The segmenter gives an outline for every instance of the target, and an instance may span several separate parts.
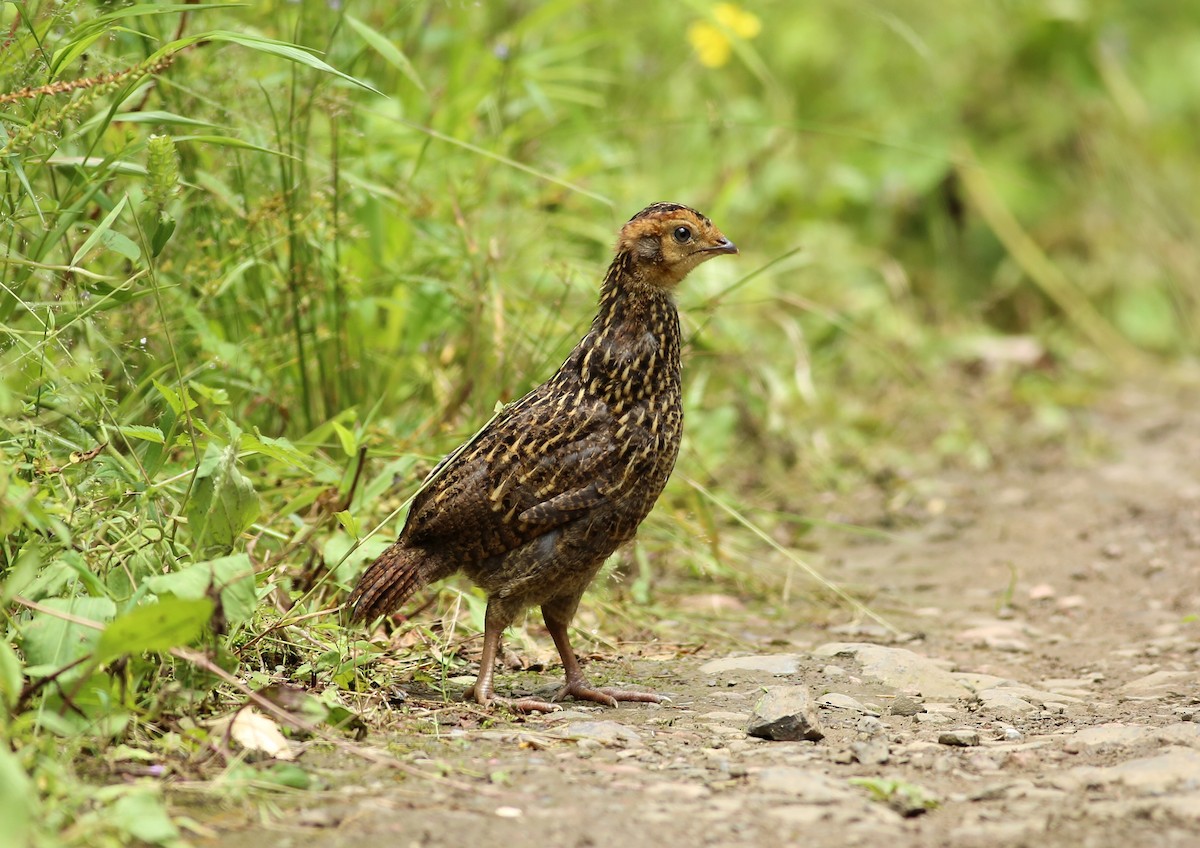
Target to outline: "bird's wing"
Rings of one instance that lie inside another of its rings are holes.
[[[617,427],[602,400],[566,398],[562,393],[542,394],[536,390],[497,415],[472,441],[443,461],[412,505],[401,539],[413,545],[444,545],[463,558],[480,559],[505,553],[614,498],[613,467],[618,447],[613,435]]]

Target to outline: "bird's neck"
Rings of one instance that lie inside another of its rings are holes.
[[[655,392],[677,393],[680,379],[680,327],[678,313],[670,291],[640,279],[632,255],[621,253],[616,256],[606,275],[601,291],[598,310],[588,333],[580,343],[574,358],[582,384],[620,407],[644,401]]]

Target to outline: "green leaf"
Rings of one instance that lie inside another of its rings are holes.
[[[106,662],[128,653],[159,652],[182,645],[190,644],[200,637],[214,610],[214,604],[209,598],[187,599],[175,597],[138,607],[119,617],[106,628],[100,638],[96,650],[96,661]]]
[[[301,452],[286,438],[275,438],[264,436],[256,430],[254,435],[243,435],[240,440],[240,448],[244,450],[264,455],[290,466],[297,466],[305,472],[311,473],[312,469],[310,458]]]
[[[336,513],[336,517],[340,525],[356,540],[361,537],[361,526],[359,521],[347,510]]]
[[[384,59],[403,74],[420,90],[425,93],[426,89],[412,64],[399,47],[385,36],[351,15],[346,15],[344,19],[354,31]]]
[[[185,390],[182,395],[173,388],[162,383],[158,379],[153,379],[152,383],[168,404],[176,416],[183,415],[185,402],[188,410],[195,408],[198,404]]]
[[[165,439],[164,435],[159,428],[150,426],[138,425],[121,425],[119,428],[120,433],[126,437],[129,438],[152,442],[159,444],[165,444]]]
[[[383,94],[369,84],[336,69],[302,48],[292,44],[250,34],[219,30],[214,30],[173,41],[158,50],[148,61],[152,61],[165,55],[179,51],[201,41],[212,42],[225,42],[239,45],[258,52],[275,55],[288,60],[338,77],[355,85],[377,94]]]
[[[31,844],[33,819],[39,804],[32,782],[23,769],[17,757],[6,744],[0,746],[0,831],[4,836],[5,844],[14,848],[23,848]]]
[[[116,612],[115,604],[107,598],[77,597],[73,598],[50,598],[41,602],[48,612],[35,612],[33,619],[22,629],[21,644],[28,666],[46,666],[60,668],[92,653],[100,637],[100,630],[69,619],[81,619],[101,624],[111,621]]]
[[[351,457],[355,456],[357,449],[357,439],[353,432],[336,421],[332,422],[333,429],[338,438],[343,450],[346,455]]]
[[[157,257],[170,239],[176,228],[176,219],[164,211],[156,223],[151,238],[151,257]]]
[[[176,843],[180,837],[179,831],[171,820],[162,797],[156,792],[148,790],[140,790],[122,796],[107,809],[106,817],[111,824],[140,841],[157,845]]]
[[[210,442],[197,474],[197,478],[186,510],[192,534],[201,545],[230,547],[258,516],[260,509],[259,500],[251,481],[237,469],[237,445],[230,445],[223,449]]]
[[[194,564],[172,573],[153,577],[147,581],[148,589],[160,597],[168,594],[185,599],[199,599],[209,597],[211,591],[218,591],[222,608],[227,621],[237,623],[249,619],[257,603],[253,568],[248,555],[243,553]]]
[[[0,640],[0,704],[11,712],[15,706],[23,686],[22,664],[11,644],[6,641]]]
[[[71,266],[79,266],[81,262],[97,244],[101,243],[111,231],[111,227],[124,209],[128,201],[128,195],[125,195],[106,216],[75,253],[70,262]],[[135,259],[141,254],[133,244],[134,256],[129,258]],[[106,246],[118,249],[107,242]]]

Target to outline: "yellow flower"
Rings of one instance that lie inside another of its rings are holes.
[[[714,7],[713,16],[720,24],[741,38],[749,40],[755,38],[761,31],[761,21],[756,15],[730,3],[720,3]]]
[[[701,64],[712,68],[721,67],[727,63],[731,54],[731,44],[723,31],[709,22],[701,21],[690,25],[687,32],[687,36]]]
[[[739,38],[752,39],[761,32],[761,21],[756,15],[730,3],[719,3],[713,9],[713,17],[720,26],[706,21],[693,22],[688,28],[687,36],[701,64],[712,68],[721,67],[729,61],[732,50],[731,42],[727,33],[732,33]]]

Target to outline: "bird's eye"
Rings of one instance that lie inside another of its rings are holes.
[[[674,230],[673,235],[674,239],[680,244],[684,244],[690,241],[693,236],[692,232],[687,226],[679,226]]]

